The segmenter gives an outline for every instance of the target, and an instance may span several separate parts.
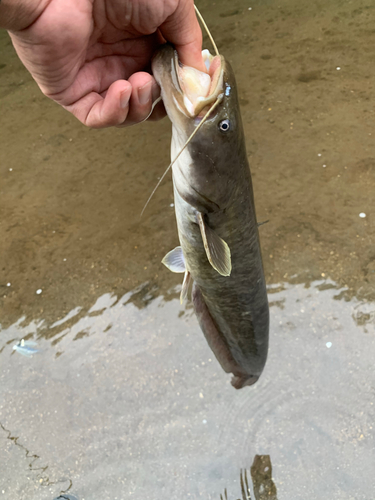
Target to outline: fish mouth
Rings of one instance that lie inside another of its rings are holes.
[[[206,68],[207,72],[205,73],[191,67],[182,65],[178,60],[177,52],[175,50],[175,68],[177,80],[182,94],[184,107],[182,111],[190,117],[197,117],[206,113],[210,105],[214,103],[223,91],[224,69],[224,59],[221,55],[214,56],[207,50],[203,50],[202,55]]]
[[[166,90],[163,94],[163,99],[167,112],[175,106],[186,118],[202,118],[212,105],[224,91],[224,71],[225,61],[223,56],[218,55],[214,56],[207,50],[202,50],[202,55],[206,68],[206,72],[200,71],[192,67],[184,65],[179,61],[177,51],[169,44],[165,44],[158,50],[153,59],[152,68],[155,78],[161,88]]]

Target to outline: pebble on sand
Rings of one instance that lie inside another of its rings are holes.
[[[365,218],[366,217],[366,213],[362,212],[360,213],[359,214],[360,219],[361,218]]]
[[[38,289],[37,291],[36,289],[36,294],[38,294],[38,295],[42,293],[42,289]]]

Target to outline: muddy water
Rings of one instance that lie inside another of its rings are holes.
[[[0,381],[1,490],[3,498],[50,499],[65,490],[81,499],[166,498],[218,498],[226,487],[229,500],[240,497],[240,469],[247,469],[254,498],[374,500],[374,444],[375,266],[374,241],[375,181],[373,62],[375,7],[371,2],[231,1],[199,3],[219,47],[236,70],[259,221],[270,220],[260,228],[265,268],[271,303],[271,348],[266,370],[256,386],[236,393],[206,345],[189,305],[180,307],[178,297],[180,279],[163,268],[159,261],[177,242],[170,180],[165,181],[140,220],[143,205],[169,161],[170,124],[165,120],[128,129],[88,130],[41,94],[16,57],[6,34],[0,31]],[[21,338],[37,339],[40,352],[31,358],[22,357],[11,348]]]

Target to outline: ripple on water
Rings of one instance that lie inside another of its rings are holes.
[[[74,440],[83,433],[91,448],[98,450],[110,444],[112,451],[107,466],[115,468],[121,457],[135,466],[128,474],[132,485],[141,482],[138,470],[151,465],[154,475],[161,478],[170,495],[175,490],[169,475],[171,466],[181,474],[180,488],[191,493],[222,491],[238,478],[238,469],[249,468],[256,455],[270,456],[279,498],[306,499],[306,491],[311,499],[351,497],[362,491],[361,500],[370,498],[372,487],[375,412],[373,402],[375,339],[370,302],[337,300],[343,293],[333,282],[320,280],[308,286],[283,283],[270,287],[271,329],[269,358],[259,382],[250,388],[235,392],[206,345],[194,316],[183,314],[177,298],[165,302],[161,296],[153,298],[153,285],[147,284],[121,297],[106,292],[86,311],[76,308],[48,328],[42,319],[25,324],[25,317],[2,332],[3,381],[7,389],[6,408],[19,408],[17,417],[12,413],[10,420],[15,421],[38,401],[38,408],[50,407],[51,394],[60,391],[58,404],[64,406],[72,401],[84,420],[72,427],[67,443],[60,443],[60,454],[68,465]],[[7,358],[15,341],[22,338],[39,339],[43,353],[31,359],[18,357]],[[66,421],[63,417],[60,424],[45,417],[46,425],[57,435],[63,435]],[[102,421],[106,421],[105,439],[89,430],[101,428]],[[33,420],[26,431],[38,434],[38,424]],[[48,340],[44,333],[57,330],[55,336]],[[358,321],[359,313],[368,315],[365,323]],[[124,429],[119,441],[119,428]],[[29,386],[36,392],[30,395]]]
[[[372,449],[374,443],[373,420],[375,414],[373,404],[373,389],[374,377],[367,377],[372,372],[372,359],[375,353],[374,330],[372,323],[370,336],[367,322],[367,329],[355,327],[360,323],[353,317],[354,311],[369,311],[366,320],[371,316],[371,305],[353,301],[349,308],[345,301],[333,300],[338,291],[336,284],[318,281],[309,286],[285,284],[273,287],[270,300],[275,306],[271,308],[271,333],[269,357],[264,373],[252,391],[241,391],[223,414],[220,422],[222,449],[233,450],[237,463],[243,463],[256,453],[269,453],[272,457],[276,477],[284,483],[289,479],[296,485],[293,498],[303,498],[302,491],[322,491],[331,483],[330,499],[343,492],[363,490],[363,470],[370,476]],[[292,478],[294,474],[304,479],[301,485]],[[327,342],[332,346],[327,349]]]

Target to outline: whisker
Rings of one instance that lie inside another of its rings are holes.
[[[214,48],[216,55],[218,56],[220,55],[215,42],[205,22],[196,5],[194,5],[196,12],[202,24],[205,29],[208,36]]]
[[[182,148],[173,160],[165,171],[154,189],[151,194],[143,208],[141,214],[141,218],[151,199],[163,180],[170,169],[190,142],[195,135],[200,129],[207,119],[211,113],[219,104],[222,101],[224,94],[219,94],[215,102],[207,112],[199,124],[194,130],[190,136],[187,140]]]

